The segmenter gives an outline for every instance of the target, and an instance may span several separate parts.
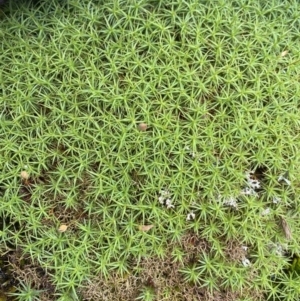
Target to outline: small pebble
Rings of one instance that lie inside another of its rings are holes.
[[[148,127],[149,126],[145,123],[141,123],[138,125],[138,129],[141,131],[146,131]]]
[[[59,232],[65,232],[67,230],[68,226],[64,224],[60,225],[60,227],[58,229]]]
[[[22,171],[21,174],[20,173],[22,179],[24,180],[28,180],[29,178],[29,173],[26,171]]]

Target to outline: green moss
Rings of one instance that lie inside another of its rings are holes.
[[[291,265],[289,269],[290,272],[294,274],[300,275],[300,259],[299,255],[295,254],[294,253],[293,258]]]
[[[284,216],[293,234],[286,249],[292,253],[299,245],[299,226],[296,221],[299,205],[300,141],[299,137],[300,69],[299,51],[300,1],[259,1],[190,0],[166,1],[144,0],[135,1],[41,0],[35,6],[21,1],[13,1],[1,10],[0,53],[0,216],[4,222],[0,234],[3,252],[17,247],[51,275],[58,298],[70,293],[76,300],[79,288],[97,275],[131,275],[135,268],[130,261],[139,262],[147,256],[165,257],[167,247],[173,243],[182,244],[183,236],[188,232],[198,237],[193,241],[206,241],[209,247],[180,269],[184,283],[194,283],[210,291],[223,290],[274,293],[269,275],[278,274],[285,278],[286,259],[267,248],[269,244],[285,244],[285,239],[276,222],[276,216]],[[18,291],[20,298],[28,295],[37,297],[39,290],[26,283]],[[274,291],[284,293],[287,300],[296,300],[300,295],[297,289]],[[249,169],[258,171],[251,180],[245,178]],[[139,231],[141,225],[154,225],[150,231]],[[175,254],[172,259],[183,260],[188,254]],[[57,231],[61,225],[69,226],[65,232]],[[141,131],[137,126],[146,123],[148,127]],[[298,259],[292,266],[298,271]],[[249,254],[239,250],[246,246]]]

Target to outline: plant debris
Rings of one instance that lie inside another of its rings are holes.
[[[138,227],[140,231],[142,231],[146,232],[153,228],[155,226],[153,225],[139,225],[139,227]]]
[[[291,240],[292,238],[292,233],[290,228],[286,220],[282,217],[281,218],[281,225],[284,232],[285,236],[288,240]]]

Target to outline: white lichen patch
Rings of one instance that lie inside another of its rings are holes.
[[[174,208],[175,206],[173,205],[170,192],[167,190],[161,190],[160,192],[160,196],[158,198],[159,203],[167,207],[167,209]]]
[[[281,175],[278,177],[278,182],[284,181],[288,186],[291,186],[291,181],[286,178],[285,176]]]
[[[195,214],[192,210],[191,212],[187,214],[187,218],[185,219],[188,221],[196,219],[195,218]]]

